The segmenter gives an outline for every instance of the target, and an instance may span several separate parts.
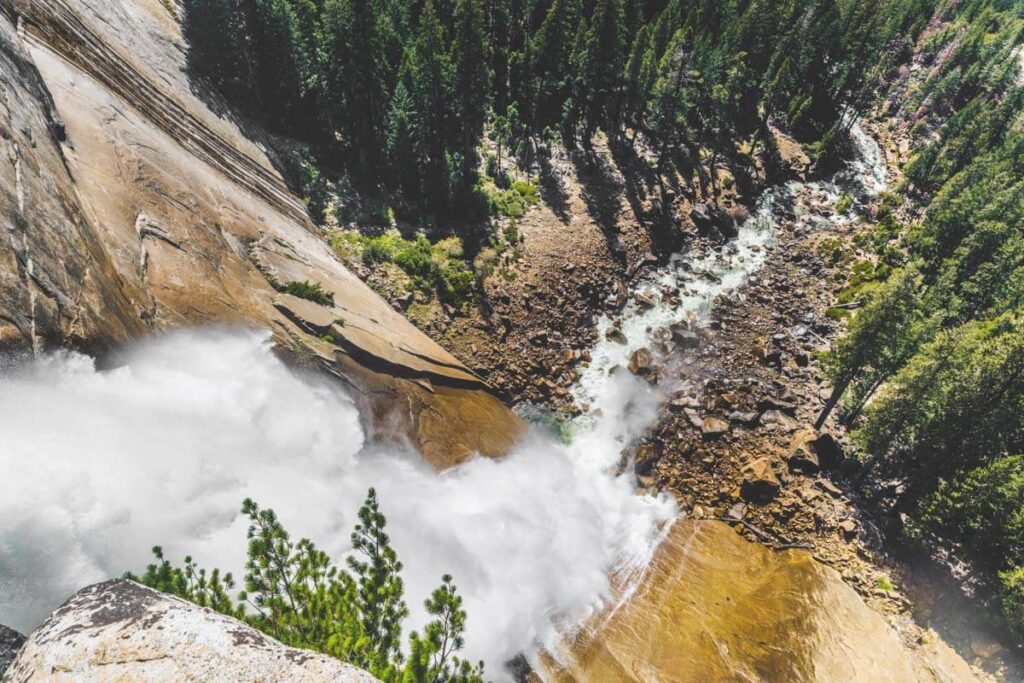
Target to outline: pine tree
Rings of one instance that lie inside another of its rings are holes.
[[[426,205],[428,209],[436,212],[446,209],[449,204],[449,195],[447,165],[447,153],[451,143],[452,67],[445,44],[443,28],[434,7],[434,0],[426,0],[421,14],[417,38],[409,60],[409,71],[414,108],[418,116],[417,128],[422,145],[423,170]]]
[[[617,116],[620,126],[624,124],[636,127],[645,117],[648,97],[656,76],[657,66],[650,28],[646,24],[639,29],[633,44],[625,69],[622,105],[618,109]]]
[[[302,122],[303,69],[299,47],[299,34],[298,21],[288,0],[254,0],[251,15],[253,44],[259,47],[254,51],[256,80],[261,103],[272,119],[293,126]]]
[[[455,128],[453,139],[461,137],[462,175],[464,181],[469,179],[475,174],[477,162],[476,148],[482,134],[486,117],[490,85],[490,77],[484,31],[484,18],[480,0],[457,0],[455,11],[455,28],[450,60],[454,67],[454,92],[456,97],[455,110],[452,122]]]
[[[528,109],[523,112],[530,124],[537,130],[556,125],[562,115],[563,104],[569,95],[569,65],[572,44],[566,37],[572,34],[576,16],[574,0],[553,0],[538,31],[530,42],[530,63],[531,85],[527,99]]]
[[[184,4],[184,35],[189,44],[188,63],[193,72],[203,77],[236,105],[248,108],[255,103],[257,95],[251,52],[250,30],[242,0],[186,0]]]
[[[419,167],[420,163],[419,151],[423,147],[418,128],[418,114],[407,84],[409,78],[407,72],[403,72],[399,79],[391,99],[387,117],[386,150],[389,172],[389,181],[391,186],[399,190],[407,200],[415,204],[421,199],[420,177]]]
[[[409,613],[403,598],[403,582],[399,575],[402,567],[385,531],[386,521],[378,506],[375,490],[371,488],[364,504],[357,513],[360,521],[351,536],[352,545],[357,555],[348,557],[348,564],[355,577],[361,608],[361,622],[363,634],[374,644],[366,660],[358,663],[376,675],[387,679],[393,677],[393,662],[401,661],[401,623]]]
[[[401,649],[401,624],[407,615],[400,573],[402,566],[390,544],[374,490],[370,488],[351,539],[355,555],[348,558],[348,571],[344,571],[307,538],[294,542],[272,510],[263,508],[248,498],[241,507],[249,522],[245,585],[237,603],[228,596],[234,585],[232,575],[200,568],[187,556],[183,568],[170,565],[159,546],[152,549],[157,562],[149,565],[141,577],[126,572],[125,577],[245,621],[289,646],[321,652],[366,669],[384,683],[483,683],[482,663],[473,665],[457,655],[463,647],[467,617],[451,577],[447,575],[425,603],[430,620],[422,637],[412,632],[408,659]]]
[[[343,133],[345,142],[357,167],[371,178],[376,178],[383,148],[383,115],[387,103],[384,47],[380,38],[377,21],[379,5],[372,0],[326,0],[324,12],[324,44],[322,48],[327,57],[329,67],[325,78],[329,120]]]
[[[618,102],[621,86],[621,77],[624,59],[625,28],[621,0],[598,0],[581,50],[574,61],[577,71],[573,97],[575,105],[578,109],[584,144],[588,144],[598,126],[609,127],[613,120],[613,107]]]

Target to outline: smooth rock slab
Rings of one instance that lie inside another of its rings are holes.
[[[361,670],[325,655],[288,647],[239,621],[127,580],[114,580],[81,589],[31,634],[1,681],[8,683],[31,681],[73,682],[111,682],[182,683],[194,681],[230,681],[234,683],[306,682],[373,683],[378,679]]]

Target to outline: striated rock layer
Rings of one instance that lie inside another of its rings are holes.
[[[882,616],[870,609],[835,571],[815,561],[805,550],[775,551],[747,541],[722,522],[676,521],[638,585],[617,607],[595,616],[564,642],[560,649],[543,655],[537,675],[552,683],[616,683],[670,681],[677,683],[720,681],[853,682],[898,683],[975,680],[968,666],[944,645],[937,644],[912,652]]]
[[[272,681],[358,683],[373,683],[378,680],[364,671],[327,656],[285,646],[237,620],[127,580],[113,580],[80,590],[31,634],[3,678],[3,683],[22,683],[30,681],[77,682],[144,681],[148,683],[186,683],[194,681],[230,681],[241,683]]]
[[[186,73],[186,48],[174,17],[160,0],[0,0],[0,244],[0,348],[42,348],[69,344],[95,352],[131,338],[179,325],[234,324],[266,326],[294,359],[323,368],[347,382],[377,426],[403,434],[438,468],[456,464],[477,451],[490,455],[503,454],[522,432],[522,422],[489,392],[483,381],[402,317],[340,264],[308,218],[303,203],[290,192],[257,133],[213,112]],[[321,284],[336,303],[324,306],[278,293],[280,285],[305,280]]]

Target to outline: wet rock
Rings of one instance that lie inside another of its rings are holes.
[[[735,237],[737,233],[736,221],[726,212],[716,207],[709,206],[703,203],[696,203],[690,213],[690,218],[701,233],[706,234],[716,232],[727,238]]]
[[[730,426],[728,422],[718,417],[709,416],[702,421],[700,426],[702,435],[705,439],[712,439],[717,438],[728,431]]]
[[[0,625],[0,678],[4,673],[13,661],[22,645],[25,641],[25,637],[19,633],[5,626]]]
[[[11,680],[68,683],[83,681],[145,681],[149,683],[178,683],[184,681],[228,681],[250,683],[269,681],[371,683],[378,681],[368,673],[326,655],[288,647],[241,622],[186,601],[127,580],[115,580],[91,586],[78,592],[28,637],[7,673]]]
[[[614,327],[608,330],[605,335],[606,339],[614,343],[624,345],[628,343],[628,341],[625,335],[620,328]]]
[[[659,442],[645,442],[636,446],[633,453],[634,469],[638,475],[646,475],[650,473],[655,463],[660,457],[661,450]]]
[[[773,468],[772,461],[770,457],[763,457],[754,460],[746,465],[742,472],[743,479],[740,489],[741,495],[745,501],[760,504],[767,503],[777,495],[781,486],[780,482]]]
[[[655,372],[655,368],[653,362],[653,356],[650,350],[646,346],[636,350],[631,354],[627,368],[630,373],[639,376],[648,376]]]
[[[656,304],[655,298],[645,293],[638,293],[635,297],[636,302],[641,309],[648,309],[653,308]]]

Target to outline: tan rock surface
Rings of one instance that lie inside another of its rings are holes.
[[[609,683],[669,681],[674,683],[724,681],[806,681],[895,683],[974,680],[967,666],[951,652],[930,648],[925,652],[910,650],[883,617],[869,608],[835,571],[817,562],[804,550],[775,551],[746,541],[723,523],[685,520],[675,523],[634,593],[617,608],[597,615],[565,642],[561,650],[544,656],[541,677],[549,682]]]
[[[267,326],[295,360],[316,364],[349,383],[365,413],[376,417],[382,434],[395,426],[438,467],[458,463],[476,451],[493,456],[505,452],[523,431],[522,422],[490,393],[483,381],[403,318],[340,264],[276,169],[269,146],[254,133],[213,112],[198,94],[202,89],[185,75],[185,47],[172,14],[156,0],[1,0],[4,68],[2,75],[9,106],[0,109],[4,163],[0,175],[0,203],[9,238],[0,249],[0,343],[10,347],[67,344],[100,348],[138,335],[180,325],[235,324]],[[275,287],[308,279],[334,294],[335,306],[325,307],[280,295]],[[325,321],[344,320],[326,333]]]
[[[6,683],[23,683],[31,681],[111,683],[115,682],[176,683],[207,681],[231,681],[235,683],[282,681],[309,683],[372,683],[378,680],[362,670],[325,655],[287,647],[239,621],[124,579],[89,586],[77,593],[31,634],[2,680]]]

